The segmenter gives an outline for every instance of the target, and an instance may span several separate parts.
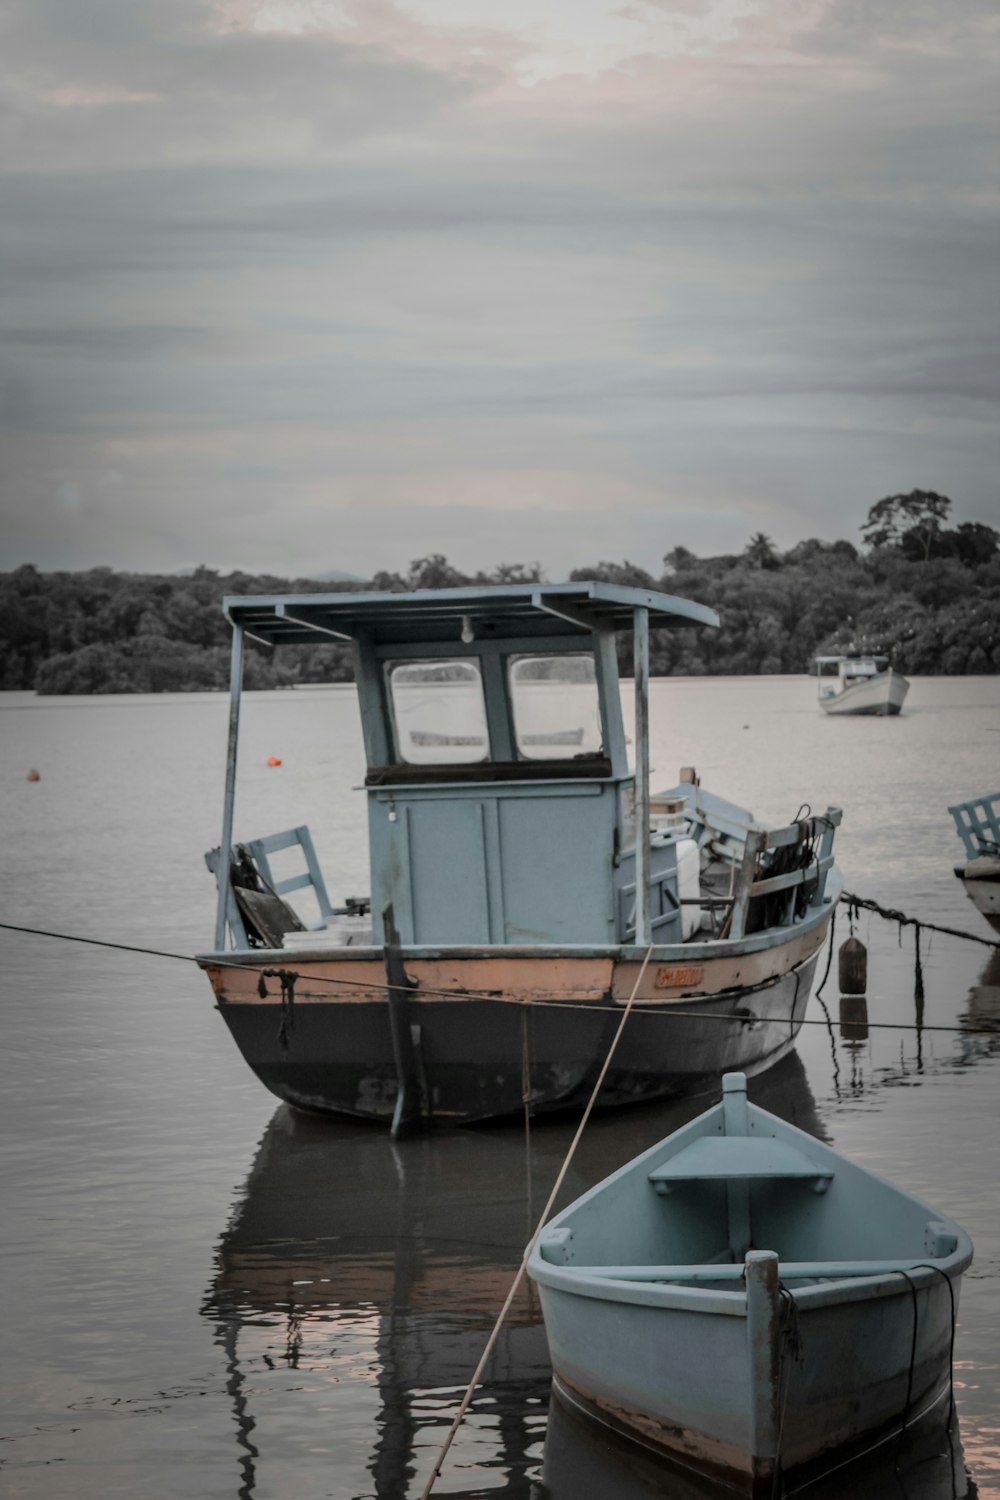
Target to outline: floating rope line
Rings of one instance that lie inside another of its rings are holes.
[[[909,926],[935,932],[977,943],[1000,950],[1000,942],[961,930],[937,924],[913,917],[895,909],[886,908],[874,901],[844,891],[839,899],[846,904],[852,917],[861,910],[870,911],[889,921],[897,923],[898,927]]]
[[[477,1366],[470,1380],[419,1500],[427,1500],[440,1474],[444,1461],[471,1402],[473,1395],[511,1305],[524,1277],[527,1263],[562,1185],[596,1101],[627,1021],[654,947],[651,943],[646,951],[640,970],[609,1047],[603,1064],[574,1136],[534,1231],[524,1252],[519,1266]]]
[[[492,991],[429,989],[421,988],[416,992],[408,987],[315,974],[309,974],[308,983],[343,988],[371,990],[381,995],[391,991],[405,992],[411,999],[440,998],[452,1001],[471,1000],[532,1008],[551,1008],[621,1015],[622,1005],[544,996],[518,997]],[[190,955],[62,933],[0,921],[0,929],[192,964],[200,961]],[[639,1014],[655,1018],[672,1019],[715,1020],[744,1025],[763,1018],[732,1013],[685,1009],[673,1001],[666,1009],[640,1002]],[[934,1032],[967,1036],[997,1036],[1000,1032],[998,1025],[977,1027],[970,1026],[916,1025],[910,1023],[867,1021],[868,1029]],[[214,957],[207,966],[238,970],[258,975],[258,995],[264,978],[284,972],[296,984],[302,979],[301,973],[293,970],[279,971],[266,966]],[[755,986],[703,996],[706,1002],[722,1000],[727,995],[744,997],[773,987],[782,976],[777,976]],[[327,998],[317,992],[300,988],[294,998],[299,1000]],[[828,1026],[828,1020],[802,1018],[801,1026]],[[779,1017],[775,1024],[784,1024]]]

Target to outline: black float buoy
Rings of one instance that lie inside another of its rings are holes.
[[[864,944],[852,935],[845,940],[840,949],[838,957],[840,994],[848,996],[865,995],[867,988],[867,950]]]
[[[840,1034],[843,1041],[848,1042],[859,1043],[867,1041],[869,1036],[867,999],[865,995],[845,994],[840,996],[839,1007]]]

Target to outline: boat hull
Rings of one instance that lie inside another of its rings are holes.
[[[708,1500],[728,1492],[714,1484],[709,1487],[701,1474],[676,1462],[670,1454],[637,1438],[634,1432],[619,1429],[567,1390],[556,1376],[549,1402],[541,1479],[553,1500],[575,1500],[584,1495],[600,1496],[604,1500],[649,1500],[669,1494],[671,1500]],[[970,1493],[957,1422],[942,1437],[940,1421],[929,1420],[907,1426],[905,1439],[891,1440],[845,1472],[840,1467],[827,1478],[820,1476],[810,1482],[807,1474],[795,1477],[795,1489],[808,1482],[808,1500],[843,1500],[848,1493],[852,1500],[886,1500],[886,1496],[920,1496],[922,1500],[962,1500]]]
[[[1000,932],[1000,859],[987,855],[982,855],[962,866],[956,868],[955,874],[963,881],[964,888],[970,900],[995,931]]]
[[[900,713],[909,689],[909,682],[900,674],[890,671],[851,684],[839,692],[819,700],[821,708],[829,715],[848,715],[893,716]]]
[[[406,997],[407,1022],[426,1119],[444,1123],[464,1123],[522,1112],[527,1102],[534,1113],[582,1109],[592,1092],[627,1000],[638,982],[633,1010],[597,1099],[599,1107],[642,1102],[692,1091],[730,1067],[756,1073],[792,1048],[805,1013],[818,955],[829,923],[829,910],[781,943],[755,947],[752,938],[738,951],[701,958],[697,947],[656,949],[644,971],[635,950],[458,950],[434,953],[402,952],[406,973],[416,986]],[[211,955],[198,960],[209,972],[221,1014],[249,1066],[272,1093],[297,1108],[382,1121],[392,1121],[400,1090],[381,950],[340,949],[324,953],[260,952],[213,964]],[[273,973],[280,966],[296,975],[291,1005]],[[261,967],[272,971],[259,994]]]
[[[539,1286],[553,1368],[563,1396],[599,1422],[748,1497],[771,1497],[775,1480],[775,1455],[755,1452],[752,1439],[753,1363],[746,1316],[734,1305],[725,1316],[707,1309],[661,1308],[580,1297]],[[782,1385],[781,1469],[786,1481],[819,1476],[834,1454],[839,1463],[871,1451],[907,1426],[948,1418],[952,1307],[945,1277],[936,1277],[916,1291],[917,1343],[911,1381],[910,1366],[914,1311],[910,1288],[901,1277],[883,1285],[828,1283],[818,1306],[811,1307],[802,1292],[795,1294],[799,1356]]]
[[[785,1415],[786,1430],[796,1443],[781,1466],[782,1482],[793,1489],[818,1483],[828,1474],[887,1449],[891,1452],[905,1433],[909,1444],[921,1435],[948,1429],[950,1408],[950,1328],[915,1377],[927,1385],[922,1395],[913,1394],[906,1408],[909,1365],[880,1371],[876,1392],[865,1394],[863,1413],[856,1392],[845,1387],[842,1377],[820,1382],[817,1370],[830,1366],[826,1350],[817,1369],[794,1375],[800,1400]],[[553,1384],[556,1397],[594,1423],[700,1477],[753,1500],[772,1500],[776,1485],[775,1461],[769,1456],[743,1451],[738,1441],[704,1429],[701,1416],[686,1426],[673,1415],[636,1406],[583,1383],[577,1384],[558,1370],[549,1332],[550,1354],[554,1367]],[[882,1336],[881,1322],[869,1319],[870,1328],[858,1327],[859,1338]],[[702,1360],[705,1344],[697,1344],[685,1369]],[[663,1330],[667,1348],[677,1349],[676,1330]],[[695,1391],[709,1401],[718,1399],[715,1388]],[[543,1296],[547,1332],[550,1328],[548,1306]],[[897,1341],[897,1354],[905,1341]]]

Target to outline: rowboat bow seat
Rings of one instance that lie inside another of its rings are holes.
[[[834,1174],[831,1169],[819,1166],[804,1152],[789,1144],[769,1137],[733,1137],[721,1135],[696,1139],[647,1175],[658,1194],[667,1195],[680,1184],[701,1181],[757,1181],[771,1179],[805,1179],[819,1193],[825,1193]]]

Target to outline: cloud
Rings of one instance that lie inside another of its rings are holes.
[[[5,212],[0,222],[0,293],[7,309],[0,367],[0,423],[4,428],[4,564],[170,566],[198,557],[273,556],[275,568],[300,572],[328,536],[323,565],[364,573],[436,549],[470,568],[503,557],[541,558],[554,574],[597,555],[653,559],[678,542],[704,550],[736,548],[758,528],[788,546],[805,534],[851,535],[878,495],[923,485],[954,495],[959,518],[995,519],[996,199],[991,107],[998,47],[996,21],[984,7],[778,0],[528,6],[360,0],[147,0],[34,0],[9,7],[3,41]]]

